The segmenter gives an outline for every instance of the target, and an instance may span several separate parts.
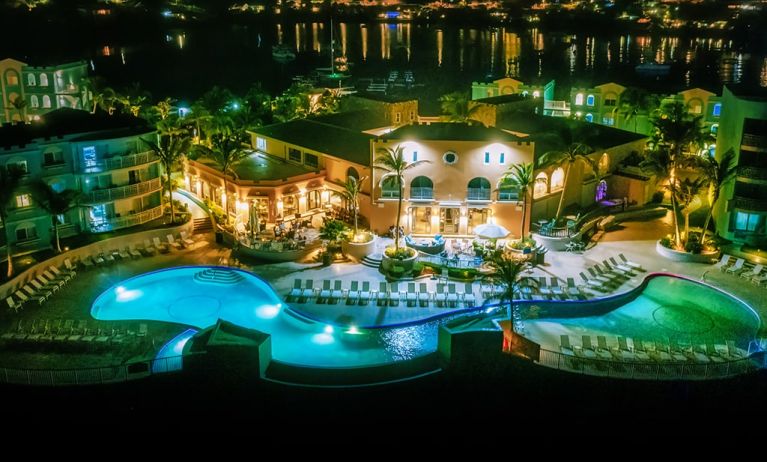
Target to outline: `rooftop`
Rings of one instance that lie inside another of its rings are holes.
[[[756,101],[763,101],[767,100],[767,88],[763,87],[753,86],[739,84],[737,85],[727,85],[725,86],[732,94],[741,99]]]
[[[478,99],[474,100],[476,102],[492,105],[504,104],[522,101],[528,101],[529,98],[520,94],[511,94],[507,95],[503,95],[497,96]]]
[[[370,165],[370,141],[374,137],[359,131],[328,123],[321,118],[297,120],[256,128],[253,133],[280,140],[286,143],[305,148],[362,165]]]
[[[343,111],[335,114],[331,114],[310,119],[309,120],[352,130],[361,131],[384,127],[391,124],[387,119],[387,115],[384,111],[368,109],[362,110]]]
[[[101,112],[93,114],[87,111],[66,108],[62,108],[50,112],[42,116],[40,121],[30,124],[6,124],[0,127],[0,147],[23,146],[36,140],[80,134],[85,135],[75,139],[75,141],[101,139],[107,139],[144,134],[154,131],[144,120],[125,114],[117,114],[111,115]]]
[[[238,179],[253,182],[285,179],[315,172],[318,171],[302,165],[293,163],[271,156],[255,153],[236,165],[233,169]],[[204,158],[198,158],[196,162],[218,169],[218,165],[212,160]]]
[[[471,125],[464,123],[452,123],[437,122],[429,124],[420,124],[406,125],[380,137],[382,140],[395,139],[405,139],[410,138],[422,140],[444,140],[467,141],[520,141],[523,139],[519,137],[494,127],[488,127],[481,125]]]
[[[349,96],[354,97],[361,98],[388,103],[397,103],[401,102],[414,101],[418,99],[418,98],[393,94],[385,94],[374,92],[369,93],[365,92],[358,92]]]

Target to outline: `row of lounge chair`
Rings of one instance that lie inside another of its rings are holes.
[[[106,264],[114,263],[117,259],[127,260],[133,258],[140,258],[143,256],[152,256],[158,253],[168,253],[171,248],[178,250],[192,246],[195,241],[190,238],[185,231],[181,231],[177,239],[170,233],[166,235],[166,242],[161,241],[160,237],[154,237],[151,242],[148,238],[143,240],[143,247],[139,247],[134,244],[131,244],[121,249],[117,248],[111,249],[106,251],[102,250],[92,255],[80,258],[79,262],[83,267],[87,269]]]
[[[378,289],[371,289],[370,281],[363,281],[360,287],[359,281],[351,281],[349,289],[343,287],[343,282],[339,280],[332,281],[324,280],[321,288],[315,288],[313,280],[306,280],[304,287],[300,279],[295,279],[293,288],[287,295],[286,300],[301,303],[309,302],[335,304],[341,302],[347,305],[366,305],[373,301],[380,306],[398,306],[401,301],[405,302],[406,306],[417,306],[426,307],[433,303],[436,307],[457,307],[461,304],[468,306],[476,305],[476,300],[472,283],[465,283],[463,292],[458,292],[455,284],[438,283],[435,291],[430,291],[426,283],[419,283],[417,288],[413,282],[407,284],[407,291],[400,290],[398,282],[388,284],[383,281],[379,282]]]
[[[117,325],[109,325],[102,323],[93,324],[85,320],[34,320],[26,327],[21,320],[14,330],[3,333],[0,338],[5,343],[41,344],[55,342],[65,342],[69,344],[94,345],[114,345],[126,343],[135,337],[145,337],[149,331],[146,323],[140,323],[137,330],[125,329]]]
[[[623,254],[619,254],[620,263],[613,257],[603,260],[602,264],[596,264],[586,269],[590,275],[590,277],[583,272],[579,273],[584,283],[584,290],[606,293],[611,292],[639,272],[647,271],[639,264],[627,259]]]
[[[548,283],[546,277],[522,277],[520,281],[519,289],[515,294],[515,299],[530,300],[585,300],[587,297],[575,283],[574,278],[567,278],[567,286],[559,286],[559,278],[553,277],[548,278]],[[491,298],[504,291],[503,287],[488,285],[481,285],[482,294],[486,298]]]
[[[762,264],[748,264],[745,259],[733,257],[725,253],[715,267],[727,274],[737,275],[757,285],[763,286],[767,286],[767,267]]]
[[[47,301],[53,294],[57,292],[78,274],[72,267],[71,261],[67,259],[65,268],[60,269],[53,265],[42,271],[37,275],[32,277],[17,288],[13,295],[6,297],[6,302],[9,309],[15,313],[22,309],[26,304],[34,301],[41,305]]]
[[[699,363],[717,363],[736,360],[746,357],[743,351],[736,347],[734,341],[730,340],[720,345],[715,345],[712,341],[704,344],[692,344],[681,347],[674,338],[669,338],[667,342],[655,341],[647,342],[643,340],[624,337],[619,337],[609,346],[607,337],[598,335],[596,345],[590,335],[583,335],[581,345],[571,345],[569,335],[560,335],[560,349],[562,353],[587,359],[594,359],[614,361],[680,363],[690,362]]]

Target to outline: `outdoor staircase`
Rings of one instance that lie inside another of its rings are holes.
[[[245,278],[237,272],[229,270],[216,268],[209,268],[195,274],[193,277],[196,282],[220,285],[235,285]]]
[[[381,264],[383,256],[379,253],[374,253],[364,257],[361,262],[362,265],[373,268],[378,269]]]
[[[198,234],[211,232],[213,229],[212,223],[210,217],[205,217],[203,218],[195,218],[193,221],[193,234]]]

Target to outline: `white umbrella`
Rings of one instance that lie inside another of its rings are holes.
[[[482,238],[491,239],[500,239],[506,237],[511,233],[507,229],[502,226],[495,224],[483,224],[478,226],[474,228],[475,235],[476,235]]]

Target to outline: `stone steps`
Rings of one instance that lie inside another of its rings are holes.
[[[235,285],[244,279],[242,275],[234,271],[223,269],[210,268],[196,273],[193,278],[196,282],[223,285]]]
[[[382,255],[378,253],[374,253],[376,254],[371,254],[366,256],[362,259],[361,264],[365,266],[377,269],[380,267],[382,260]]]
[[[195,218],[193,221],[193,234],[205,233],[209,232],[213,230],[211,219],[208,217],[203,218]]]

